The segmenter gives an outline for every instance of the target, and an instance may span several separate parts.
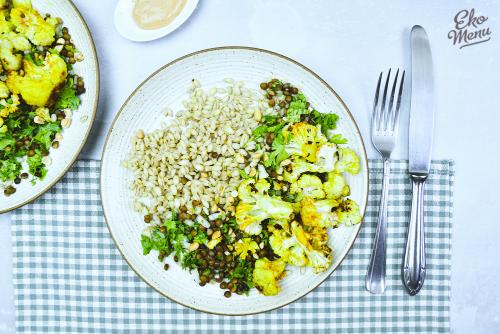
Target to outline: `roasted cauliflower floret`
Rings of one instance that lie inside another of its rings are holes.
[[[305,226],[316,227],[334,227],[338,226],[337,216],[334,213],[335,209],[339,204],[338,200],[332,199],[327,199],[316,201],[310,198],[304,198],[301,202],[302,207],[300,212],[302,221]]]
[[[297,181],[301,174],[305,173],[310,172],[310,173],[321,172],[321,168],[316,165],[308,162],[301,159],[296,159],[289,164],[283,167],[283,171],[284,169],[283,176],[284,180],[290,183]]]
[[[291,232],[295,237],[304,247],[308,261],[307,266],[313,268],[316,273],[321,272],[327,269],[331,262],[331,249],[327,246],[328,236],[326,229],[310,229],[317,233],[312,234],[305,232],[303,228],[296,222],[292,222],[291,227]],[[314,248],[315,244],[318,248]]]
[[[352,200],[348,199],[340,203],[340,204],[335,212],[338,222],[346,226],[351,226],[360,223],[362,219],[362,216],[359,210],[358,204]]]
[[[325,198],[325,193],[323,190],[323,185],[319,177],[313,175],[305,174],[299,178],[299,180],[291,184],[290,189],[290,193],[294,194],[298,194],[297,200],[299,200],[304,197],[308,197],[318,199]]]
[[[0,99],[4,99],[9,97],[8,96],[10,95],[10,92],[7,86],[4,82],[0,81]]]
[[[349,196],[350,193],[350,189],[342,175],[338,173],[333,172],[328,174],[328,179],[323,185],[323,189],[326,194],[326,197],[330,199],[337,199]]]
[[[0,34],[3,34],[11,31],[15,28],[14,27],[11,22],[7,20],[8,14],[8,10],[4,9],[1,9],[1,5],[0,8]]]
[[[18,70],[21,66],[22,56],[19,54],[15,54],[14,47],[10,40],[0,34],[0,60],[4,69],[7,71],[11,71]]]
[[[338,149],[336,144],[332,143],[326,143],[321,145],[318,150],[316,156],[316,165],[324,172],[330,172],[334,170],[337,159],[337,151]]]
[[[317,148],[315,163],[308,162],[300,158],[293,159],[291,163],[283,166],[283,176],[285,181],[292,183],[296,181],[300,176],[301,174],[309,172],[310,173],[325,173],[334,171],[337,161],[337,146],[332,143],[325,143]]]
[[[233,245],[234,247],[234,252],[242,259],[246,259],[246,257],[257,252],[259,249],[259,247],[255,241],[250,238],[244,238],[239,240]]]
[[[11,102],[4,99],[0,100],[0,104],[2,107],[0,110],[0,117],[6,118],[9,114],[16,112],[20,103],[19,98],[17,95],[13,94],[10,98]]]
[[[16,95],[11,95],[11,96],[8,102],[6,99],[1,99],[0,102],[0,133],[4,133],[8,130],[6,125],[4,123],[4,119],[10,115],[12,113],[16,112],[20,103],[19,101],[19,97]]]
[[[261,258],[256,261],[253,273],[253,281],[257,289],[264,295],[269,296],[276,295],[280,292],[280,288],[278,282],[280,280],[285,276],[285,270],[286,262],[279,260],[271,261],[265,258]]]
[[[285,151],[291,155],[298,155],[311,162],[316,162],[318,147],[327,142],[326,138],[316,126],[302,122],[301,122],[290,125],[289,127],[283,129],[282,132],[286,142],[289,142],[285,146]]]
[[[57,55],[48,53],[42,66],[38,66],[28,60],[23,60],[24,76],[16,72],[9,73],[7,80],[7,85],[11,92],[21,95],[25,102],[30,105],[41,107],[49,105],[53,102],[56,93],[65,82],[67,75],[67,66],[63,59]]]
[[[18,1],[20,4],[14,4],[14,8],[10,11],[11,18],[10,20],[15,27],[15,30],[25,36],[36,46],[49,46],[54,42],[55,30],[57,24],[57,20],[53,18],[44,19],[35,9],[31,8],[31,5],[23,5]]]
[[[339,173],[346,172],[351,174],[355,174],[359,173],[360,169],[360,162],[359,157],[355,154],[353,150],[349,148],[341,148],[338,150],[339,154],[339,159],[335,165],[335,171]]]
[[[291,204],[281,200],[281,199],[272,197],[266,194],[270,186],[268,182],[264,180],[260,180],[256,183],[254,179],[249,179],[242,182],[238,189],[238,194],[240,201],[236,208],[236,220],[241,230],[249,234],[259,234],[262,229],[260,223],[264,220],[270,218],[281,220],[285,220],[289,218],[293,212],[293,208]]]
[[[316,229],[314,234],[306,233],[298,223],[294,221],[291,225],[291,232],[286,232],[285,230],[273,229],[269,241],[273,250],[282,260],[291,265],[298,266],[308,266],[313,268],[317,273],[327,269],[331,261],[331,250],[326,244],[328,237],[326,229]],[[325,234],[320,237],[317,232]],[[315,244],[319,248],[314,248]]]
[[[272,233],[269,239],[269,243],[275,254],[279,256],[282,260],[291,265],[296,266],[305,266],[308,260],[306,256],[304,246],[298,241],[296,237],[292,235],[288,232],[283,229],[269,228]]]
[[[22,35],[11,31],[11,32],[4,33],[3,36],[4,37],[10,41],[14,49],[20,51],[27,51],[31,49],[31,45],[28,39],[27,39]]]

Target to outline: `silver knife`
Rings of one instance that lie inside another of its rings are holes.
[[[432,57],[428,37],[423,27],[417,25],[412,28],[411,35],[411,59],[412,63],[411,84],[411,106],[409,128],[409,173],[412,183],[412,198],[411,211],[402,274],[403,282],[410,295],[416,295],[422,287],[426,276],[426,267],[424,221],[424,191],[425,183],[430,171],[434,126],[434,86]]]

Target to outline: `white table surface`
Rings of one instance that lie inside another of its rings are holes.
[[[452,333],[498,333],[500,329],[500,290],[496,288],[500,278],[498,254],[499,219],[497,214],[500,180],[496,171],[500,163],[500,29],[500,4],[496,1],[390,1],[326,1],[202,0],[196,12],[188,22],[170,36],[154,42],[140,44],[124,40],[114,29],[112,19],[115,1],[75,0],[91,29],[98,51],[101,69],[101,96],[98,114],[91,137],[81,157],[99,159],[104,138],[112,118],[133,89],[158,67],[178,57],[199,49],[228,45],[243,45],[271,49],[298,60],[315,71],[333,86],[351,109],[365,137],[370,157],[377,157],[369,142],[369,117],[377,75],[382,69],[399,66],[409,68],[409,30],[414,23],[422,25],[427,29],[431,42],[435,66],[437,106],[434,158],[453,158],[456,162],[456,172],[453,238],[451,325]],[[11,260],[10,216],[5,214],[0,217],[0,333],[15,333]],[[453,18],[459,10],[474,7],[478,14],[490,17],[486,23],[493,34],[489,42],[461,49],[453,45],[446,35],[453,27]],[[407,115],[403,115],[400,142],[395,158],[407,158]]]

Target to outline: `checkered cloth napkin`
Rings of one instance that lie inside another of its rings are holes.
[[[426,214],[427,276],[423,290],[415,297],[407,296],[400,280],[400,272],[410,203],[411,189],[407,175],[407,161],[393,161],[389,204],[388,267],[388,290],[381,296],[370,295],[364,288],[364,280],[375,232],[377,211],[382,178],[382,162],[370,161],[370,189],[369,204],[361,232],[353,248],[338,270],[318,288],[299,300],[283,308],[258,315],[233,317],[209,315],[179,305],[161,296],[135,275],[122,258],[114,245],[104,221],[99,195],[99,161],[82,160],[77,162],[65,178],[35,202],[14,212],[12,218],[13,256],[16,317],[16,326],[19,333],[255,333],[449,333],[449,322],[452,200],[454,165],[449,161],[434,161],[425,194]]]

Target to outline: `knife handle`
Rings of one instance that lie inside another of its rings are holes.
[[[385,277],[386,279],[386,250],[387,246],[386,242],[387,238],[388,197],[390,174],[390,159],[384,159],[384,170],[381,195],[376,233],[369,265],[365,280],[366,289],[373,294],[380,294],[384,293],[386,286]]]
[[[422,287],[425,279],[426,273],[425,241],[424,220],[424,189],[427,176],[419,175],[411,175],[413,196],[412,197],[411,212],[403,266],[402,278],[407,291],[412,296],[417,294]]]

